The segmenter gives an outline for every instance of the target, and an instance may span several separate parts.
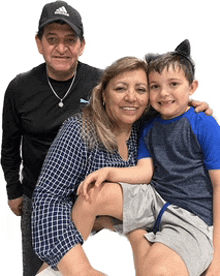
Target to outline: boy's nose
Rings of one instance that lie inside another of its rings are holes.
[[[161,97],[162,96],[166,96],[170,94],[169,93],[168,89],[164,88],[162,88],[160,92]]]

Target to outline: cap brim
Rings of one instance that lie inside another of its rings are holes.
[[[51,19],[46,21],[42,24],[39,27],[39,29],[49,24],[50,24],[59,20],[63,21],[69,25],[74,31],[78,37],[80,37],[81,31],[76,25],[74,25],[65,18],[61,17],[56,17],[56,19]]]

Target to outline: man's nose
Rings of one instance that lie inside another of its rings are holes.
[[[56,48],[56,49],[60,54],[64,54],[66,50],[67,47],[66,46],[64,42],[60,41]]]

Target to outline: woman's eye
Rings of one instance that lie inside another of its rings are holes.
[[[124,87],[116,87],[115,90],[120,92],[121,91],[125,91],[127,89]]]
[[[144,93],[147,92],[147,89],[145,88],[139,88],[136,90],[140,93]]]

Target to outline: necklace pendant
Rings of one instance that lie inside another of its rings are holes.
[[[64,105],[62,101],[60,101],[58,105],[59,105],[59,106],[61,109]]]

